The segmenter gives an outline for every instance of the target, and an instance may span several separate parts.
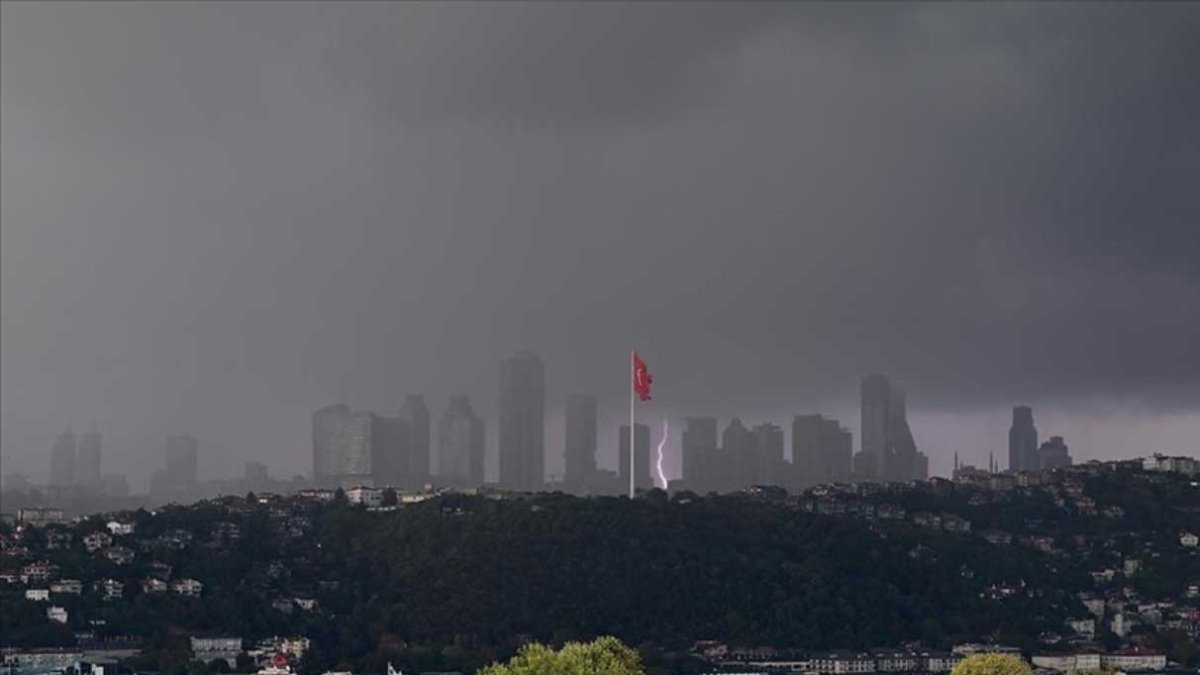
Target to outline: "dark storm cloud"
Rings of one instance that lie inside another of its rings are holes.
[[[408,391],[425,391],[439,410],[449,392],[470,392],[486,413],[494,406],[498,358],[527,345],[547,357],[552,403],[571,390],[591,389],[619,411],[627,349],[636,344],[654,360],[663,412],[777,413],[847,407],[861,373],[882,369],[907,383],[913,408],[935,412],[1001,410],[1018,401],[1070,410],[1136,404],[1144,413],[1194,414],[1200,404],[1200,206],[1197,202],[1200,96],[1190,65],[1199,62],[1200,11],[1186,4],[607,4],[130,4],[6,3],[3,7],[3,426],[5,454],[33,466],[59,424],[97,419],[136,455],[151,456],[165,433],[191,430],[219,457],[260,457],[303,468],[308,411],[333,400],[388,410]]]

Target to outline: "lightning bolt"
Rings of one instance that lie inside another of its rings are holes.
[[[663,450],[669,431],[669,426],[668,421],[664,416],[663,421],[663,433],[660,442],[657,447],[656,470],[657,475],[655,479],[660,483],[663,490],[667,490],[668,482],[664,474],[663,465],[664,455]]]

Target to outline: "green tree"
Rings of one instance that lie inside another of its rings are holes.
[[[1011,654],[987,653],[969,656],[959,663],[953,670],[951,675],[1032,675],[1032,669],[1026,662],[1019,657]]]
[[[477,675],[644,675],[638,653],[613,637],[601,637],[589,643],[569,642],[559,650],[537,643],[526,644],[507,664],[494,664],[481,669]]]

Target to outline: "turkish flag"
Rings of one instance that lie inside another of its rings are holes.
[[[633,356],[633,388],[641,401],[645,401],[650,400],[650,387],[653,380],[644,361],[634,351]]]

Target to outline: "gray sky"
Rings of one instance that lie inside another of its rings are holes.
[[[277,475],[309,469],[309,412],[332,401],[391,412],[408,392],[424,392],[438,414],[452,392],[469,393],[488,421],[492,451],[499,359],[519,348],[536,349],[548,362],[549,451],[561,449],[561,401],[572,390],[596,391],[614,424],[626,406],[628,348],[638,347],[657,383],[645,419],[705,413],[784,423],[795,412],[839,414],[858,437],[857,384],[862,373],[883,371],[907,386],[913,431],[936,471],[948,471],[955,450],[976,464],[1004,449],[1011,405],[1031,403],[1042,435],[1064,434],[1077,459],[1199,451],[1200,431],[1200,77],[1200,7],[1193,4],[610,4],[26,3],[2,4],[2,393],[3,469],[45,480],[52,437],[66,424],[98,423],[105,436],[106,471],[128,471],[135,487],[160,463],[162,438],[183,431],[200,436],[202,474],[237,475],[244,459],[266,460]]]

